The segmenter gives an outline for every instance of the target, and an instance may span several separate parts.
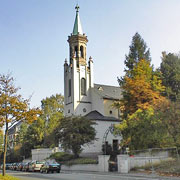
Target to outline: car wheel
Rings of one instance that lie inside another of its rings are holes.
[[[58,170],[57,173],[60,173],[60,170]]]

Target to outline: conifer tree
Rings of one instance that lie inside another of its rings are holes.
[[[124,61],[126,68],[125,70],[127,73],[131,71],[138,62],[142,59],[144,59],[148,61],[151,61],[150,54],[150,52],[145,42],[142,38],[139,33],[135,32],[137,33],[133,36],[131,45],[129,46],[130,50],[128,55],[126,55],[125,59],[125,63]]]
[[[145,42],[138,32],[136,32],[132,39],[131,45],[129,47],[129,54],[127,55],[125,55],[125,59],[124,63],[126,67],[125,68],[125,75],[129,77],[133,76],[132,75],[131,73],[134,67],[140,60],[144,59],[150,62],[151,61],[150,52],[150,51]],[[120,87],[125,81],[123,77],[118,77],[118,80]]]

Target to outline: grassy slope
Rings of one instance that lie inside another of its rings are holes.
[[[0,175],[0,180],[21,180],[18,178],[16,178],[8,175],[4,176]]]

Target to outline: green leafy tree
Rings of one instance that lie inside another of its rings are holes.
[[[31,154],[31,149],[38,148],[42,147],[44,138],[45,124],[44,120],[42,118],[38,117],[38,119],[31,124],[28,128],[26,133],[23,138],[23,144],[21,152],[25,152],[25,157],[29,157]]]
[[[138,109],[134,114],[128,116],[128,118],[118,125],[116,125],[116,133],[117,133],[121,132],[122,138],[123,136],[122,146],[129,146],[130,149],[133,150],[161,147],[163,147],[171,144],[168,143],[171,142],[169,139],[167,131],[164,124],[155,116],[153,108],[149,108],[145,110]]]
[[[162,55],[162,62],[160,68],[160,70],[162,74],[163,84],[166,88],[165,94],[171,101],[175,101],[180,100],[180,58],[179,56],[172,53],[166,54],[166,52],[163,52]]]
[[[16,140],[18,144],[23,144],[25,135],[26,135],[28,127],[28,124],[26,123],[22,123],[20,127],[20,131],[19,129],[16,139]]]
[[[85,119],[85,117],[66,117],[62,119],[61,118],[60,124],[57,128],[56,134],[56,138],[59,139],[62,146],[65,150],[72,150],[73,153],[75,157],[79,157],[80,152],[83,150],[82,146],[90,143],[94,140],[95,140],[96,133],[94,127],[92,126],[96,123],[91,120]]]
[[[177,102],[170,102],[167,104],[163,104],[157,109],[155,113],[156,119],[157,119],[163,123],[164,127],[164,129],[166,129],[168,133],[169,139],[170,137],[172,141],[171,142],[169,145],[171,144],[171,146],[175,146],[179,148],[180,146],[180,102],[176,101]]]
[[[27,148],[26,150],[25,139],[27,133],[28,127],[29,125],[26,123],[22,123],[20,127],[20,131],[19,129],[16,139],[16,143],[19,148],[18,151],[20,152],[20,156],[24,158],[29,157],[27,152],[28,152]],[[12,156],[15,154],[13,150],[12,152],[11,152],[9,153],[11,156],[11,153],[14,154]]]
[[[30,125],[24,124],[23,123],[21,127],[17,137],[18,144],[21,145],[21,156],[28,157],[30,157],[31,153],[31,149],[42,147],[53,147],[58,145],[58,141],[55,136],[55,130],[56,128],[59,124],[61,117],[62,119],[63,113],[64,102],[64,98],[61,94],[56,94],[46,98],[41,101],[41,107],[42,113],[35,122]]]
[[[32,110],[29,106],[29,100],[27,100],[23,99],[21,95],[17,93],[19,88],[14,87],[14,81],[13,76],[12,78],[10,74],[6,75],[0,75],[0,126],[5,126],[4,148],[3,161],[3,177],[5,174],[6,152],[7,152],[7,140],[8,132],[9,128],[17,122],[21,120],[25,121],[29,123],[33,122],[33,121],[37,120],[37,115],[41,113],[41,111],[37,108],[32,108]]]
[[[61,94],[57,94],[55,95],[50,96],[52,97],[47,97],[47,98],[42,100],[41,103],[42,104],[41,107],[43,112],[41,116],[42,120],[46,121],[45,122],[45,126],[44,145],[45,147],[56,146],[58,143],[56,137],[55,139],[54,130],[59,124],[60,123],[60,119],[63,117],[64,103],[64,98]]]

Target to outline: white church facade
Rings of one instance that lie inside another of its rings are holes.
[[[88,41],[87,36],[83,33],[79,15],[79,8],[80,7],[76,6],[76,14],[73,31],[68,38],[69,48],[69,60],[66,59],[64,65],[64,116],[84,116],[89,119],[96,121],[95,130],[96,128],[96,136],[97,140],[91,145],[84,148],[83,153],[101,153],[102,145],[104,140],[110,144],[116,144],[120,142],[120,137],[116,137],[109,133],[107,137],[108,130],[111,125],[120,123],[120,111],[112,106],[113,102],[119,100],[121,97],[121,91],[120,87],[110,86],[98,84],[94,84],[93,64],[93,60],[91,56],[87,61],[86,53],[87,51],[87,45]]]

